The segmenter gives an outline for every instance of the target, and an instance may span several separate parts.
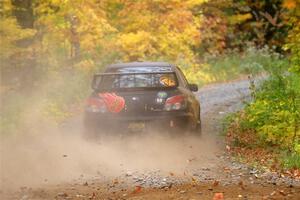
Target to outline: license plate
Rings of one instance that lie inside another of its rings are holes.
[[[128,126],[129,129],[136,130],[140,130],[145,128],[145,123],[143,122],[133,122],[135,123],[130,123]]]

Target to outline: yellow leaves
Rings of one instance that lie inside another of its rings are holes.
[[[156,43],[156,39],[149,33],[144,31],[138,31],[137,33],[133,33],[123,34],[120,35],[118,40],[118,44],[121,48],[124,53],[126,53],[125,60],[132,60],[140,58],[145,58],[146,56],[150,57],[152,55],[156,54],[156,49],[152,46]]]
[[[104,38],[109,35],[114,34],[117,30],[109,23],[104,10],[102,7],[102,2],[94,0],[87,1],[85,0],[47,0],[49,1],[44,1],[37,7],[35,12],[39,14],[40,16],[37,24],[45,30],[46,30],[43,36],[43,43],[48,43],[54,46],[54,48],[46,45],[48,52],[54,51],[58,48],[68,48],[70,53],[75,44],[80,45],[80,52],[91,55],[97,54],[96,49],[100,47],[105,49],[106,43],[113,43],[115,39],[108,41]]]
[[[209,1],[207,0],[187,0],[186,3],[190,8],[194,7],[195,6],[201,5],[203,3]]]
[[[295,144],[295,145],[294,149],[296,153],[300,155],[300,144]],[[300,134],[300,130],[298,134],[299,136]]]
[[[196,6],[201,5],[203,3],[209,1],[207,0],[152,0],[153,2],[158,3],[161,5],[163,5],[168,8],[174,8],[174,6],[179,7],[192,8]]]
[[[89,59],[84,59],[86,60],[83,60],[75,65],[75,67],[79,69],[81,72],[89,74],[96,69],[93,68],[95,68],[95,64],[93,60]]]
[[[129,1],[123,1],[121,10],[117,12],[113,22],[117,21],[118,31],[118,44],[120,47],[120,51],[124,53],[123,60],[158,59],[170,60],[175,63],[184,57],[186,61],[193,65],[195,62],[192,47],[198,46],[200,39],[199,29],[200,27],[200,21],[198,16],[194,16],[190,9],[191,4],[195,6],[204,1],[162,0],[149,1],[144,1],[137,1],[133,2]]]
[[[27,50],[27,48],[19,48],[16,44],[17,41],[28,38],[32,37],[36,32],[35,30],[29,29],[21,29],[18,25],[16,19],[12,18],[2,18],[0,21],[0,57],[4,58],[5,59],[9,58],[10,56],[18,52],[19,53],[23,52]]]
[[[252,18],[252,15],[249,13],[245,13],[247,14],[237,14],[229,17],[229,21],[231,24],[235,24],[240,23]]]
[[[285,8],[290,9],[294,9],[295,8],[297,3],[296,4],[296,0],[284,0],[282,6]]]
[[[190,82],[197,83],[198,83],[200,79],[202,82],[203,83],[208,83],[216,81],[214,76],[210,73],[206,73],[205,70],[205,68],[210,67],[207,65],[203,65],[205,64],[199,65],[200,64],[196,64],[192,66],[194,67],[186,66],[188,67],[180,66],[182,68],[185,75]]]
[[[200,42],[200,16],[193,15],[192,8],[204,2],[204,0],[149,0],[141,1],[105,0],[101,1],[93,0],[89,1],[85,0],[48,0],[40,4],[36,12],[43,16],[38,23],[47,30],[43,38],[53,42],[59,48],[71,48],[76,44],[80,44],[80,52],[95,57],[100,54],[98,50],[100,49],[102,55],[117,52],[121,55],[119,59],[124,61],[135,60],[170,60],[175,63],[184,58],[190,66],[196,63],[195,56],[192,48],[197,47]],[[49,48],[50,51],[55,48]]]
[[[71,113],[64,111],[61,109],[61,105],[60,105],[56,102],[48,102],[45,106],[45,108],[43,114],[47,117],[54,119],[57,123],[61,122],[67,118],[71,116]]]
[[[2,0],[0,4],[0,14],[2,15],[1,17],[5,16],[6,15],[10,15],[12,10],[12,5],[10,0]]]

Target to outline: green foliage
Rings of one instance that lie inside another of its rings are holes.
[[[299,142],[300,133],[298,128],[300,120],[299,116],[300,108],[299,99],[300,101],[300,81],[299,77],[291,75],[284,77],[273,77],[264,83],[261,89],[255,95],[256,99],[246,109],[246,114],[247,116],[243,124],[247,128],[255,129],[262,141],[263,141],[271,145],[275,145],[287,149],[292,147]]]
[[[292,0],[285,0],[282,6],[289,11],[285,12],[290,29],[284,49],[291,53],[287,58],[277,53],[273,53],[270,60],[275,62],[266,62],[262,65],[264,69],[269,75],[268,79],[258,88],[252,87],[252,94],[253,100],[250,104],[246,106],[245,110],[239,114],[237,118],[239,130],[235,131],[235,139],[239,142],[235,143],[241,146],[246,140],[247,144],[247,148],[257,148],[257,145],[265,149],[271,148],[278,151],[284,152],[280,157],[282,163],[285,168],[300,168],[300,75],[299,53],[300,51],[299,42],[300,38],[299,31],[299,8],[300,10],[299,2]]]
[[[237,48],[242,49],[245,45],[246,42],[254,42],[258,47],[262,47],[266,45],[277,48],[276,50],[281,51],[282,47],[285,43],[285,39],[289,30],[292,26],[288,22],[290,18],[294,16],[292,12],[299,4],[299,0],[262,0],[258,1],[240,0],[215,0],[206,2],[201,4],[199,8],[201,15],[203,15],[201,33],[201,44],[198,50],[201,54],[206,52],[213,53],[222,53],[229,48]]]
[[[85,97],[87,97],[89,91],[90,73],[85,73],[77,69],[73,69],[73,70],[69,72],[65,71],[63,72],[59,72],[55,71],[50,73],[47,79],[42,84],[45,86],[42,91],[48,91],[44,95],[44,104],[42,108],[42,112],[49,118],[51,118],[57,122],[61,122],[74,113],[78,113]]]
[[[6,134],[15,132],[18,127],[21,123],[21,117],[22,109],[25,105],[24,100],[22,95],[16,94],[7,94],[6,98],[1,100],[3,101],[1,103],[2,105],[6,104],[6,106],[1,106],[0,122],[0,131],[2,134]]]
[[[284,57],[273,50],[266,46],[262,48],[257,48],[253,45],[249,44],[242,53],[235,49],[231,50],[227,50],[223,55],[206,54],[203,58],[203,64],[196,65],[192,67],[188,65],[183,63],[178,63],[183,69],[189,81],[203,85],[210,83],[217,82],[223,82],[231,80],[240,78],[241,76],[252,75],[257,75],[262,73],[266,71],[270,71],[274,70],[274,67],[280,65],[287,65],[287,60],[282,58]]]
[[[300,169],[300,154],[292,153],[294,154],[287,154],[283,156],[283,163],[285,168],[292,169]]]
[[[239,116],[240,131],[238,139],[243,138],[242,133],[244,132],[252,134],[251,138],[256,138],[256,140],[250,140],[248,145],[255,144],[264,147],[271,147],[285,151],[292,152],[292,156],[284,156],[283,161],[287,167],[299,167],[299,159],[300,153],[299,149],[300,145],[300,78],[297,74],[285,73],[289,66],[289,64],[286,59],[284,66],[282,62],[278,62],[281,66],[271,68],[274,70],[270,74],[270,76],[257,90],[253,91],[254,101],[247,105],[243,114]]]
[[[289,33],[287,41],[287,44],[284,46],[286,50],[290,50],[291,54],[291,56],[290,58],[292,66],[291,66],[290,70],[300,75],[300,29],[300,3],[298,3],[292,11],[291,9],[291,16],[289,20],[289,22],[292,27],[292,28]]]

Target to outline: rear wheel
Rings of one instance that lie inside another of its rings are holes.
[[[193,134],[197,135],[201,135],[202,133],[202,129],[201,118],[200,111],[199,109],[199,114],[197,119],[196,120],[195,122],[194,120],[192,127],[193,127],[191,131]]]
[[[98,121],[97,121],[92,117],[88,115],[86,115],[83,122],[84,124],[84,128],[83,137],[87,139],[97,140],[98,139],[104,137],[107,131],[105,131],[106,128],[101,126]]]
[[[89,127],[85,125],[84,127],[83,136],[84,138],[89,140],[91,139],[95,139],[97,135],[97,129],[94,127]]]
[[[201,119],[197,124],[195,130],[194,128],[194,133],[200,135],[202,134],[202,132]]]

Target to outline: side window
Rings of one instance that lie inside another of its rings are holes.
[[[188,87],[188,82],[185,77],[183,73],[179,67],[176,67],[178,71],[179,77],[179,78],[183,84],[184,87]]]

